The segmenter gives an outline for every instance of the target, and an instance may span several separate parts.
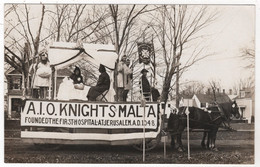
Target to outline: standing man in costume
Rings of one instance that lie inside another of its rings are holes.
[[[127,101],[127,95],[132,86],[132,82],[131,81],[133,78],[133,74],[132,69],[129,68],[130,62],[129,58],[128,60],[127,58],[124,66],[124,86],[123,97],[123,101]]]
[[[146,101],[150,101],[151,95],[151,87],[149,82],[147,78],[147,74],[149,72],[145,69],[142,69],[141,71],[142,75],[141,80],[142,88],[142,92],[144,97]]]
[[[117,68],[117,97],[118,101],[123,101],[123,97],[124,85],[124,68],[126,59],[126,55],[123,55],[120,62],[118,63]]]
[[[47,56],[47,53],[43,52],[42,52],[39,54],[40,62],[33,65],[32,67],[34,70],[35,71],[33,81],[33,88],[39,88],[39,97],[42,99],[46,99],[47,95],[47,93],[50,83],[49,84],[50,80],[51,70]],[[33,96],[35,96],[34,94]]]

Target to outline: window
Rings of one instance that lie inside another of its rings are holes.
[[[20,80],[21,79],[14,79],[13,84],[13,89],[17,89],[20,90],[21,89]]]
[[[206,103],[201,103],[201,108],[206,107]]]
[[[22,78],[20,77],[10,77],[9,88],[9,89],[14,90],[21,90],[22,80]]]
[[[245,91],[241,91],[240,94],[241,98],[245,97]]]

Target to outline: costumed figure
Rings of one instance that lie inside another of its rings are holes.
[[[70,76],[70,80],[71,79],[73,80],[74,88],[77,89],[83,90],[84,89],[83,78],[81,74],[80,68],[79,67],[75,67],[73,74]]]
[[[155,102],[159,100],[160,98],[160,94],[158,90],[159,89],[157,89],[153,87],[151,89],[152,98],[153,102]]]
[[[123,101],[123,97],[124,85],[124,67],[126,59],[126,55],[123,55],[120,62],[118,63],[116,73],[117,71],[117,100],[119,101]]]
[[[141,71],[142,75],[141,80],[142,88],[142,92],[144,97],[146,101],[150,101],[151,91],[151,87],[149,82],[147,78],[147,74],[149,72],[145,69],[142,69]]]
[[[129,68],[130,62],[129,58],[128,60],[127,58],[124,66],[124,86],[123,97],[123,101],[127,101],[127,95],[132,86],[131,80],[133,79],[133,74],[132,69]]]
[[[109,76],[106,71],[105,67],[101,64],[100,63],[99,71],[101,74],[99,76],[96,86],[91,87],[88,93],[87,97],[89,101],[95,101],[97,97],[103,93],[104,91],[109,90],[110,86],[110,80]]]
[[[43,53],[40,54],[40,61],[39,63],[34,65],[35,75],[33,83],[33,87],[38,87],[39,89],[39,95],[41,99],[46,99],[47,93],[49,87],[50,81],[51,70],[47,56],[47,54],[43,52]]]

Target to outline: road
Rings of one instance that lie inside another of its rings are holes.
[[[131,146],[111,146],[89,145],[82,146],[78,145],[74,146],[70,145],[64,146],[58,150],[53,151],[41,150],[32,144],[23,143],[19,138],[9,138],[5,140],[5,163],[142,163],[142,152],[136,150]],[[234,141],[230,140],[221,140],[217,141],[219,151],[217,152],[209,150],[205,150],[200,147],[200,140],[191,140],[191,159],[188,161],[186,152],[182,153],[177,152],[171,149],[169,142],[166,147],[167,155],[164,159],[163,149],[163,145],[162,143],[152,150],[146,153],[146,159],[145,163],[188,164],[254,164],[254,145],[252,140],[238,140]],[[186,140],[182,141],[186,146]]]
[[[143,163],[143,162],[142,152],[136,150],[131,146],[111,146],[89,145],[85,145],[63,146],[61,149],[53,151],[40,150],[32,144],[23,143],[20,138],[19,122],[13,125],[9,123],[5,127],[4,159],[5,163],[102,163]],[[218,131],[216,144],[219,150],[218,152],[202,149],[200,146],[200,141],[202,137],[202,133],[198,132],[191,132],[190,136],[191,150],[191,159],[187,160],[187,152],[181,153],[172,150],[170,146],[170,141],[168,141],[166,149],[167,153],[164,159],[164,148],[162,143],[152,150],[146,153],[146,160],[144,163],[155,164],[160,164],[164,163],[171,164],[254,164],[255,159],[254,146],[254,125],[244,124],[235,124],[231,126],[240,131],[234,132],[228,132]],[[186,141],[186,132],[183,135],[183,143],[187,148]]]

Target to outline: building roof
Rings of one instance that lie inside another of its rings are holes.
[[[250,88],[245,88],[241,90],[240,91],[240,95],[234,99],[250,99],[254,98],[254,87]],[[241,95],[241,91],[242,92],[246,93],[243,95],[246,95],[242,97]]]
[[[237,96],[239,95],[228,95],[231,100],[233,100],[239,97]]]
[[[214,101],[214,95],[212,94],[195,94],[201,103],[213,103]],[[218,103],[222,103],[231,102],[231,100],[228,96],[227,94],[223,93],[216,93],[216,100]]]
[[[21,73],[16,69],[12,68],[8,70],[4,73],[7,75],[21,75]]]
[[[192,99],[193,95],[181,94],[180,97],[184,99]]]
[[[60,77],[66,76],[70,76],[72,73],[70,70],[65,68],[66,69],[61,69],[57,70],[57,76]],[[9,70],[5,73],[8,75],[21,75],[21,74],[18,70],[14,69],[10,70]]]

